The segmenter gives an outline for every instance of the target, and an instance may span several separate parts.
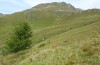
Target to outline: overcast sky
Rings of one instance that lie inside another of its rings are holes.
[[[31,8],[32,7],[38,4],[42,3],[55,2],[64,2],[69,3],[76,7],[77,8],[86,9],[84,10],[94,8],[100,8],[100,0],[0,0],[0,13],[9,14],[20,11]]]

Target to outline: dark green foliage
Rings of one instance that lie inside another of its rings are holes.
[[[38,47],[40,48],[45,46],[47,44],[42,44]]]
[[[31,43],[32,43],[30,38],[32,37],[32,32],[28,24],[29,23],[24,22],[22,23],[21,23],[17,26],[16,26],[12,36],[11,37],[7,42],[6,48],[8,52],[16,52],[20,51],[29,47]]]

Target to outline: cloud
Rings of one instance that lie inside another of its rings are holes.
[[[85,0],[86,4],[85,4],[84,8],[89,9],[89,8],[93,8],[97,7],[97,3],[99,2],[100,4],[100,0]],[[100,5],[99,4],[99,6],[100,6]]]
[[[47,0],[34,0],[36,1],[32,0],[22,0],[23,2],[24,3],[28,5],[28,6],[32,6],[31,7],[41,3],[45,3],[49,1]]]
[[[68,2],[75,6],[75,7],[83,9],[88,9],[93,8],[100,7],[100,5],[96,5],[99,4],[100,3],[100,0],[68,0],[65,2]],[[99,2],[99,3],[98,3],[98,2]]]
[[[14,4],[18,6],[23,7],[24,5],[22,3],[21,4],[19,0],[9,0],[11,1],[7,0],[0,0],[2,2],[6,2],[3,4],[5,4],[9,3]]]
[[[9,0],[11,1],[7,0],[0,0],[0,13],[6,13],[6,14],[15,12],[20,11],[21,11],[28,8],[28,7],[19,0]]]

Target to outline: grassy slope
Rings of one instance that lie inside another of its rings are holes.
[[[33,38],[33,42],[39,44],[37,44],[30,49],[27,50],[19,53],[17,54],[11,54],[4,57],[1,56],[0,60],[6,65],[16,64],[17,65],[75,65],[79,64],[84,65],[100,65],[99,61],[100,57],[99,58],[100,44],[100,40],[99,42],[100,37],[100,33],[99,29],[100,27],[100,23],[99,19],[100,15],[99,15],[100,13],[95,13],[91,12],[93,13],[83,13],[76,16],[77,15],[75,15],[68,17],[63,18],[61,21],[56,21],[60,19],[54,20],[53,18],[52,21],[53,21],[51,24],[50,20],[52,19],[48,19],[49,18],[48,16],[47,21],[46,22],[44,18],[41,23],[41,20],[36,22],[30,22],[28,23],[38,24],[35,27],[35,29],[33,28],[31,29],[34,29],[33,32],[34,37]],[[7,29],[6,31],[10,31],[6,28],[12,28],[8,26],[5,26],[5,28],[1,28],[1,34],[3,32],[0,37],[1,38],[0,40],[4,40],[4,32],[7,33],[2,29]],[[7,21],[12,23],[8,24],[10,23],[4,25],[12,24],[14,20],[9,20]],[[43,40],[43,37],[47,38],[45,39],[47,40]],[[33,25],[30,26],[34,27]],[[19,20],[20,22],[20,17]],[[25,17],[24,19],[26,20]],[[9,17],[7,18],[9,19]],[[14,18],[16,18],[15,16]],[[29,21],[28,19],[27,21]]]

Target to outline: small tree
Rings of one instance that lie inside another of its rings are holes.
[[[29,23],[24,22],[22,23],[21,23],[17,26],[15,28],[13,34],[9,40],[7,40],[6,47],[7,51],[10,52],[17,52],[22,50],[25,49],[30,46],[31,42],[32,43],[30,38],[32,37],[32,32],[28,24]]]

